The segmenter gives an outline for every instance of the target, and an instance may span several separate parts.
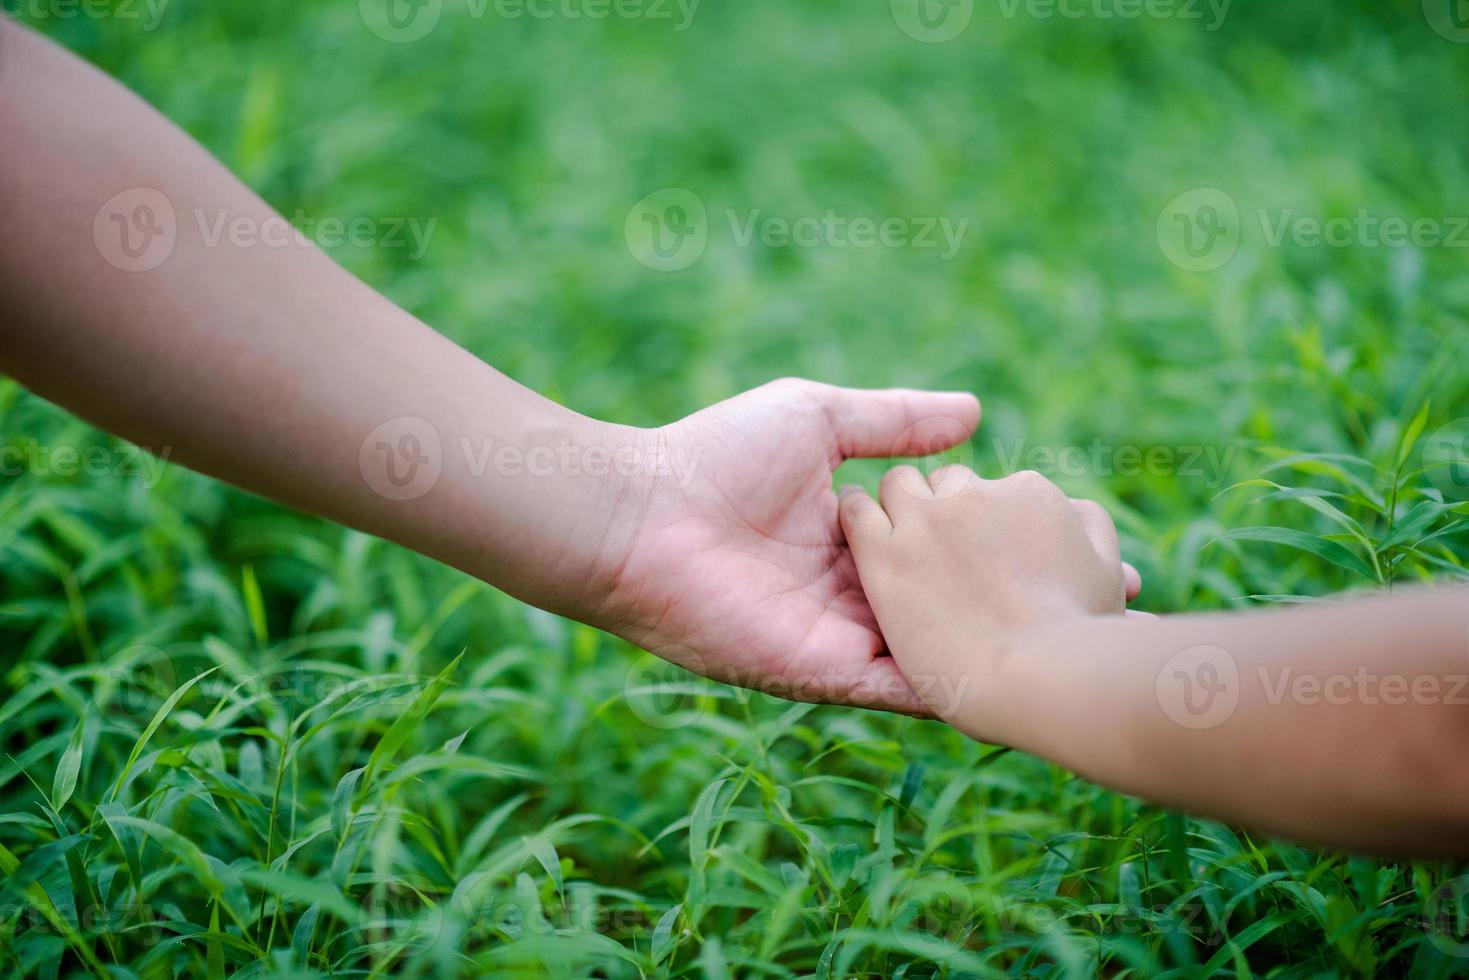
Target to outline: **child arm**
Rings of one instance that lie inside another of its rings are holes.
[[[1115,534],[1088,534],[1058,489],[1033,473],[990,482],[958,469],[942,471],[929,481],[903,467],[885,480],[881,505],[857,490],[843,495],[842,516],[865,589],[898,664],[935,713],[973,737],[1033,752],[1110,787],[1158,802],[1291,837],[1351,849],[1438,854],[1469,853],[1469,596],[1453,589],[1281,611],[1142,619],[1124,617],[1114,558]]]

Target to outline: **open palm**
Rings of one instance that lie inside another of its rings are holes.
[[[839,526],[833,471],[846,458],[927,455],[968,439],[979,422],[980,407],[973,395],[896,390],[861,391],[784,379],[725,401],[659,430],[662,447],[684,476],[661,481],[650,495],[636,538],[617,575],[625,623],[617,631],[652,653],[714,679],[798,700],[857,705],[921,714],[924,706],[886,652]]]

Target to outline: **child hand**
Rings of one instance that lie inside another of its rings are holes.
[[[1059,488],[1036,472],[1024,472],[992,482],[960,466],[943,468],[927,477],[909,465],[890,470],[881,482],[881,505],[858,487],[843,488],[840,505],[842,525],[864,589],[890,651],[901,670],[935,714],[978,738],[985,735],[970,729],[989,715],[987,699],[996,695],[1006,652],[1020,634],[1092,615],[1122,615],[1135,572],[1124,572],[1116,530],[1109,515],[1094,502],[1069,500]]]

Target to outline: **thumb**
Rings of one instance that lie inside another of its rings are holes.
[[[874,547],[892,533],[893,526],[889,517],[880,504],[863,489],[856,486],[848,485],[841,488],[839,503],[839,513],[842,530],[860,575],[863,563],[875,553]]]
[[[963,392],[930,392],[906,389],[867,390],[822,386],[820,396],[836,436],[842,458],[873,458],[932,455],[967,440],[977,428],[981,413],[979,401],[974,395]]]

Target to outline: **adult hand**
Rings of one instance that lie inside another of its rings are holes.
[[[795,699],[922,713],[925,707],[887,654],[839,524],[832,472],[848,458],[928,455],[969,439],[980,419],[980,405],[972,394],[899,390],[861,391],[787,378],[717,404],[655,432],[660,448],[684,477],[657,481],[641,505],[636,531],[611,573],[613,615],[606,626],[652,653],[715,679]]]

